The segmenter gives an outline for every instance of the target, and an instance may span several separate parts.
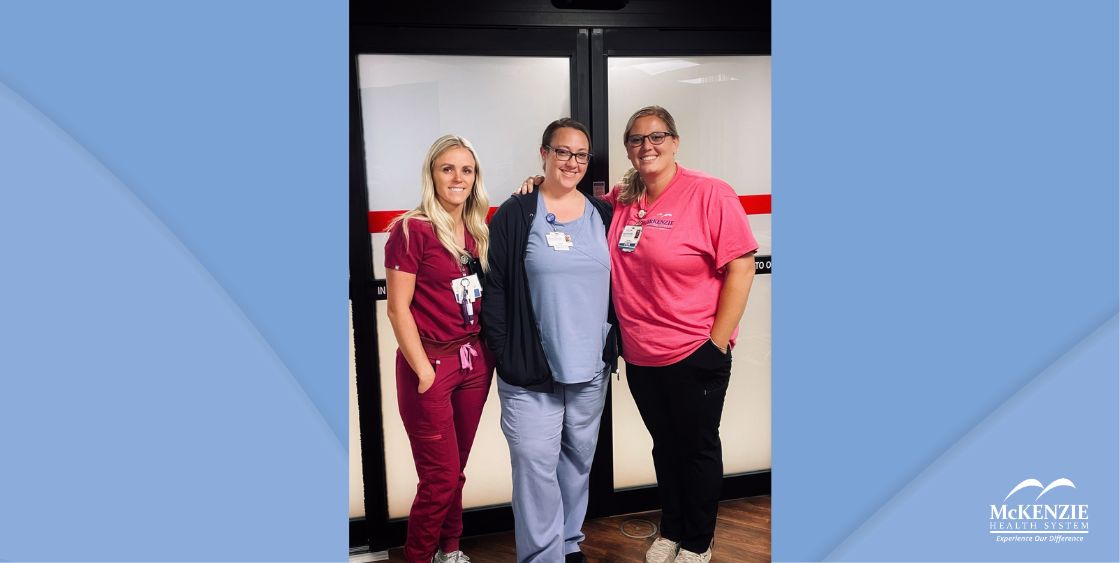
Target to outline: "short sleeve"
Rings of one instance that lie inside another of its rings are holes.
[[[709,230],[717,269],[721,270],[731,261],[758,249],[758,244],[754,236],[744,209],[738,197],[729,185],[718,183],[713,189],[709,202],[707,212]]]
[[[612,207],[617,207],[618,203],[618,198],[621,191],[624,187],[622,183],[614,185],[611,190],[604,194],[598,197],[604,200],[611,204]]]
[[[387,270],[398,270],[414,274],[418,272],[420,263],[423,257],[424,245],[424,236],[418,221],[408,220],[409,224],[408,237],[403,230],[405,221],[397,222],[391,229],[385,248],[385,266]]]

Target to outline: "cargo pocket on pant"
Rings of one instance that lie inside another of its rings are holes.
[[[727,390],[729,385],[730,375],[729,371],[725,373],[713,373],[697,374],[696,380],[698,384],[702,389],[704,397],[719,397],[721,401]]]

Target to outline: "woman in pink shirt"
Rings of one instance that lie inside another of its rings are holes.
[[[492,380],[493,359],[479,339],[479,314],[482,304],[480,276],[488,270],[487,257],[489,236],[485,220],[489,205],[477,156],[469,141],[460,137],[448,134],[434,141],[421,168],[421,204],[392,223],[385,251],[387,278],[388,315],[399,347],[395,358],[398,407],[410,441],[419,481],[408,521],[405,557],[409,563],[461,563],[469,560],[458,548],[462,527],[462,489],[466,479],[463,473]]]
[[[622,331],[628,385],[654,443],[653,454],[662,512],[661,533],[646,553],[646,563],[687,563],[710,561],[723,471],[719,426],[731,369],[731,355],[755,270],[753,255],[758,247],[736,193],[725,181],[679,165],[675,158],[681,140],[671,114],[657,105],[640,109],[629,118],[623,140],[633,168],[606,197],[615,205],[610,233],[614,303]]]
[[[628,120],[623,139],[627,155],[633,167],[605,198],[613,204],[613,216],[608,238],[611,257],[613,301],[620,325],[628,384],[644,423],[653,440],[653,456],[662,511],[661,534],[646,552],[646,563],[704,563],[710,560],[723,472],[719,426],[731,369],[731,356],[755,271],[753,256],[758,247],[736,193],[726,182],[675,162],[680,140],[673,116],[659,105],[638,109]],[[527,179],[520,191],[530,191],[541,177]]]

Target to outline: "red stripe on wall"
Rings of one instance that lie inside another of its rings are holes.
[[[771,214],[771,194],[759,194],[757,195],[747,195],[739,196],[739,200],[745,211],[749,215]]]
[[[739,196],[740,203],[748,215],[771,214],[771,194],[766,194]],[[403,210],[394,210],[390,211],[370,211],[368,220],[370,233],[386,232],[391,221],[406,211]],[[491,207],[487,215],[488,222],[496,211],[498,207]]]

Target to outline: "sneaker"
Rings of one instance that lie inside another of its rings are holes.
[[[711,560],[711,546],[704,553],[696,553],[685,549],[681,549],[672,563],[709,563]]]
[[[588,561],[581,551],[569,553],[565,555],[565,563],[588,563]]]
[[[645,558],[645,563],[673,563],[678,553],[680,544],[659,536],[649,548],[646,553]]]
[[[458,550],[448,553],[444,553],[440,548],[430,561],[433,563],[470,563],[469,557],[460,550]]]

